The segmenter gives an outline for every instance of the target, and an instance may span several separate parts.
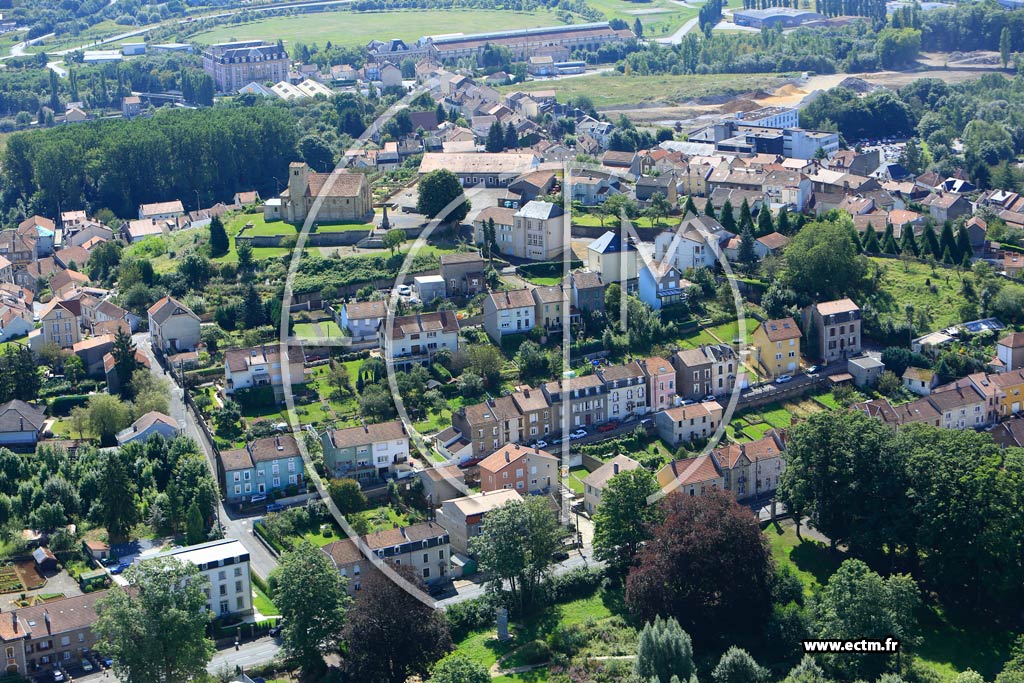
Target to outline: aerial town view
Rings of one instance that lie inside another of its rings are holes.
[[[1024,0],[0,0],[0,645],[5,683],[1024,683]]]

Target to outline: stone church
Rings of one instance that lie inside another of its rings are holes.
[[[315,220],[322,223],[339,222],[371,222],[373,217],[372,198],[369,183],[365,175],[342,170],[338,172],[324,198]],[[288,187],[276,198],[267,201],[264,207],[264,217],[268,220],[282,219],[292,223],[300,223],[304,221],[321,191],[332,174],[313,172],[305,162],[292,162],[289,167]]]

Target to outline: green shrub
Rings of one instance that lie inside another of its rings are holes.
[[[89,395],[65,395],[54,398],[50,406],[50,414],[56,416],[68,416],[74,407],[84,406],[88,401]]]
[[[550,650],[546,642],[539,640],[535,640],[527,643],[519,648],[516,654],[516,659],[524,665],[533,665],[545,663],[550,660]]]

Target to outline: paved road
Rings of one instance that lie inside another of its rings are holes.
[[[699,18],[695,17],[685,23],[674,33],[667,37],[659,38],[655,41],[662,44],[681,44],[682,41],[685,35],[698,26]]]
[[[218,502],[218,513],[220,522],[225,526],[225,537],[239,540],[250,554],[250,567],[256,574],[265,579],[277,565],[277,560],[252,533],[252,517],[233,516],[225,508],[222,502]],[[172,382],[170,414],[182,427],[185,432],[199,443],[216,478],[216,466],[213,452],[192,415],[185,407],[182,389]],[[153,355],[148,333],[138,333],[132,337],[137,347],[149,360],[152,372],[159,377],[170,379],[163,371]]]

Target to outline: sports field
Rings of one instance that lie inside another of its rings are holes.
[[[247,39],[261,39],[274,42],[280,38],[288,45],[299,43],[324,45],[329,41],[334,45],[363,46],[372,39],[386,40],[397,37],[411,43],[424,36],[459,32],[469,33],[508,29],[540,27],[560,24],[554,13],[547,10],[525,12],[513,11],[466,9],[455,12],[441,10],[376,12],[335,11],[265,19],[247,23],[226,25],[194,35],[194,40],[205,43],[213,43]]]

